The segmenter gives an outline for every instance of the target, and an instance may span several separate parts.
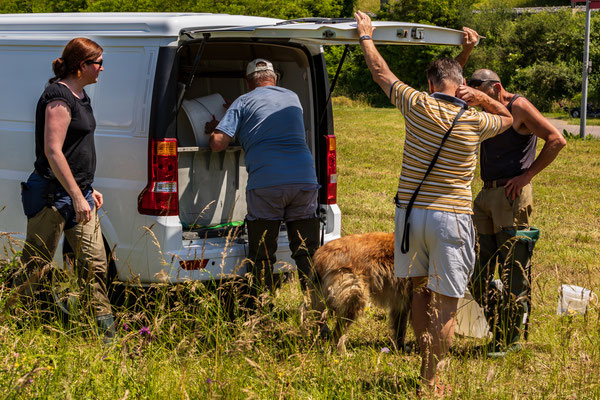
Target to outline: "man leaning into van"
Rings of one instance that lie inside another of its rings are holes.
[[[302,108],[298,96],[290,90],[276,86],[277,76],[271,62],[264,59],[255,59],[246,66],[246,79],[249,92],[236,99],[229,107],[225,115],[215,128],[216,121],[206,123],[206,130],[210,135],[210,146],[213,151],[224,151],[234,138],[238,140],[245,153],[248,174],[246,223],[249,243],[248,270],[252,275],[249,306],[253,307],[257,295],[263,287],[273,291],[273,266],[275,262],[281,221],[285,221],[293,259],[297,265],[302,288],[306,289],[311,268],[311,259],[318,246],[319,234],[319,221],[317,217],[318,187],[314,161],[306,142]]]

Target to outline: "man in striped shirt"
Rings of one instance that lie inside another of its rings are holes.
[[[413,279],[412,323],[422,355],[421,376],[424,385],[435,390],[436,386],[435,376],[437,365],[450,346],[454,330],[454,320],[458,299],[463,296],[474,267],[475,234],[471,217],[472,211],[471,184],[476,166],[478,149],[480,141],[493,137],[509,128],[513,121],[509,111],[500,103],[481,92],[464,85],[460,64],[456,60],[440,59],[432,63],[427,72],[430,95],[416,90],[397,79],[377,50],[372,40],[374,29],[368,16],[359,11],[355,14],[357,29],[365,59],[374,79],[404,116],[406,136],[401,173],[397,194],[395,270],[397,276]],[[410,213],[407,240],[402,240],[406,214],[411,208],[409,202],[414,208]],[[441,146],[441,152],[429,174],[424,180],[425,174]],[[479,112],[467,105],[484,107],[488,112]],[[443,143],[443,136],[455,124],[447,140]],[[411,203],[411,199],[420,185],[420,191]]]

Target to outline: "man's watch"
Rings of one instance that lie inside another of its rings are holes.
[[[364,35],[359,38],[359,42],[361,42],[365,40],[372,40],[372,37],[369,35]]]

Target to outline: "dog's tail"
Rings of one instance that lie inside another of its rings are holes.
[[[325,299],[327,307],[333,310],[337,316],[351,321],[357,318],[367,305],[368,299],[368,288],[366,288],[364,282],[352,271],[343,268],[336,271],[332,271],[331,277],[326,277],[325,279],[329,278],[329,284]]]

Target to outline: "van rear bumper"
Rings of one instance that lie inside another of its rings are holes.
[[[148,221],[147,226],[151,226],[152,233],[144,236],[144,241],[135,243],[135,249],[118,249],[118,253],[127,252],[126,263],[117,262],[119,280],[127,281],[138,280],[141,284],[160,283],[175,283],[189,281],[203,281],[227,278],[233,276],[242,276],[247,272],[243,263],[248,251],[247,239],[244,235],[208,238],[198,238],[190,240],[183,239],[183,230],[179,216],[146,217],[154,221]],[[277,257],[275,272],[291,271],[295,269],[286,232],[282,230],[279,235]],[[326,205],[327,228],[324,234],[325,243],[340,237],[341,214],[337,205]],[[184,269],[184,261],[208,260],[203,268],[194,270]]]

